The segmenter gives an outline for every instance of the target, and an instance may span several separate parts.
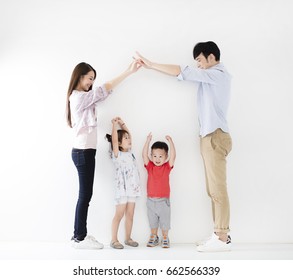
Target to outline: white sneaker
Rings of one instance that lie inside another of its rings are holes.
[[[203,245],[211,238],[209,237],[206,238],[195,242],[196,246]]]
[[[231,240],[230,236],[228,236],[228,240],[225,242],[220,240],[218,236],[214,233],[213,233],[211,237],[203,244],[197,246],[197,250],[200,252],[213,252],[230,251],[231,249]]]
[[[196,246],[203,245],[211,238],[211,237],[211,236],[204,239],[197,241],[195,243]],[[231,238],[229,234],[228,237],[228,238],[231,243]]]
[[[103,244],[98,242],[93,236],[87,235],[84,240],[80,241],[78,241],[74,239],[72,241],[72,247],[76,249],[103,249],[104,245]]]

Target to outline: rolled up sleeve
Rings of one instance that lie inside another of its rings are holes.
[[[94,103],[105,100],[109,95],[110,93],[111,95],[112,91],[113,90],[107,91],[105,85],[103,85],[98,87],[93,90],[93,99]]]
[[[105,100],[109,95],[112,91],[107,91],[104,84],[101,86],[95,88],[95,89],[88,91],[90,92],[83,93],[79,95],[79,102],[77,103],[76,110],[79,111],[85,110],[87,108],[98,102]]]
[[[194,67],[186,66],[180,66],[181,70],[181,72],[177,77],[177,78],[179,81],[186,80],[184,81],[200,82],[212,84],[215,84],[215,71],[208,69],[202,69]]]

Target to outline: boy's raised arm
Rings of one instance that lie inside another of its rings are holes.
[[[175,160],[176,156],[176,151],[175,146],[171,137],[170,136],[166,136],[166,138],[168,141],[170,145],[170,154],[169,163],[170,167],[173,167],[174,165]]]

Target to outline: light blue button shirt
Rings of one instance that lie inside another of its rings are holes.
[[[213,132],[220,127],[225,132],[229,132],[227,120],[227,112],[230,99],[231,77],[221,62],[219,64],[207,69],[202,69],[195,67],[185,66],[181,66],[181,73],[176,77],[180,80],[192,81],[198,84],[197,102],[199,123],[200,127],[200,136],[204,137],[208,134]]]

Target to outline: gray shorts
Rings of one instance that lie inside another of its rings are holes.
[[[170,228],[170,202],[169,198],[147,198],[147,211],[149,223],[151,228],[159,228],[159,225],[162,230],[169,230]]]

